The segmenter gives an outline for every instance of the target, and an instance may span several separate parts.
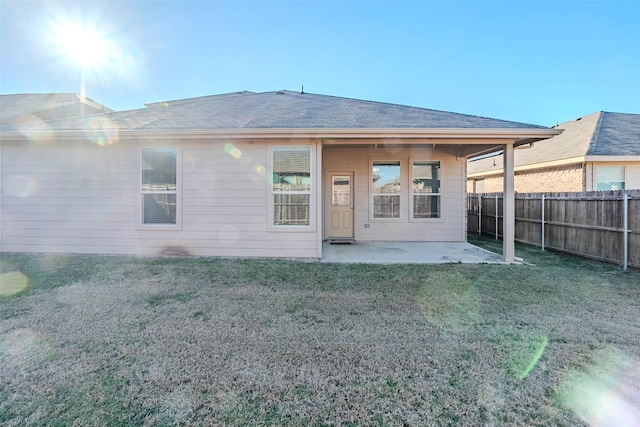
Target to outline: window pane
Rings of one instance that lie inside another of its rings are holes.
[[[418,194],[413,196],[413,218],[440,218],[440,196],[434,196],[428,195]]]
[[[598,191],[613,190],[625,190],[625,170],[624,166],[596,166],[596,175],[597,189]]]
[[[436,162],[413,162],[412,172],[413,182],[413,193],[440,193],[440,161]]]
[[[373,218],[400,218],[400,195],[374,195],[373,200]]]
[[[374,161],[372,169],[373,189],[374,194],[400,194],[400,162],[398,161],[387,162],[381,161]]]
[[[351,206],[351,189],[350,176],[334,176],[332,184],[332,206]]]
[[[309,208],[310,194],[274,194],[274,225],[309,225]]]
[[[142,149],[142,191],[176,191],[177,150],[170,148],[152,148],[152,149]]]
[[[144,194],[143,217],[143,224],[176,224],[176,194]]]
[[[310,191],[311,186],[310,169],[310,147],[275,147],[273,151],[273,191]]]

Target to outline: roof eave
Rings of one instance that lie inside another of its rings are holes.
[[[214,137],[219,138],[264,138],[268,139],[283,138],[363,138],[442,139],[454,139],[479,140],[490,139],[513,140],[517,146],[553,137],[562,133],[562,129],[553,129],[543,128],[539,129],[519,128],[510,129],[490,128],[341,128],[244,128],[242,129],[193,129],[113,130],[122,136],[151,138],[158,139],[167,138],[202,139]],[[26,135],[33,136],[54,136],[72,139],[85,139],[87,133],[83,130],[45,130],[41,131],[0,131],[0,136],[4,139],[20,138]]]

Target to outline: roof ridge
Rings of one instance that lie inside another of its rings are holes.
[[[163,106],[168,103],[168,104],[180,102],[180,103],[202,99],[215,97],[216,98],[230,96],[240,95],[244,95],[257,94],[254,92],[245,90],[243,91],[230,92],[224,93],[199,96],[187,98],[183,98],[171,100],[158,101],[150,103],[144,103],[145,107],[150,108],[159,106]]]
[[[490,117],[444,110],[439,110],[430,108],[413,106],[409,105],[390,102],[369,100],[365,99],[353,98],[342,96],[321,94],[309,92],[300,93],[299,91],[294,91],[283,89],[284,90],[260,92],[255,94],[267,94],[279,92],[283,92],[302,95],[311,95],[324,97],[335,98],[351,101],[365,102],[370,104],[381,105],[381,104],[386,105],[411,109],[422,111],[429,111],[472,117],[487,120],[498,121],[508,123],[516,123],[528,126],[533,126],[541,128],[547,128],[547,127],[540,125],[515,121],[499,119]]]
[[[604,118],[605,112],[603,111],[598,111],[597,113],[599,116],[595,126],[590,140],[588,149],[586,154],[588,155],[595,150],[598,144],[598,140],[600,135],[601,125]]]
[[[566,120],[557,124],[557,125],[552,126],[556,128],[560,127],[564,124],[572,123],[574,122],[583,120],[585,118],[602,113],[604,111],[596,111],[591,113],[575,117],[569,120]]]

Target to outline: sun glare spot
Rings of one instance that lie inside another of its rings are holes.
[[[237,227],[232,225],[225,225],[220,229],[218,233],[217,238],[220,243],[225,246],[233,246],[237,244],[239,240],[240,233]]]
[[[18,132],[23,135],[25,139],[32,143],[41,144],[47,144],[45,143],[53,142],[54,138],[50,132],[51,126],[40,118],[33,116],[33,120],[28,123],[19,124]]]
[[[9,272],[0,274],[0,296],[12,296],[17,294],[25,290],[28,286],[29,281],[26,275],[20,272],[16,271]]]
[[[193,187],[199,191],[207,191],[212,190],[216,187],[217,183],[217,176],[212,173],[208,172],[201,175],[198,175],[202,178],[195,178],[192,182]]]
[[[85,25],[70,23],[62,23],[56,27],[57,43],[63,48],[66,55],[72,60],[85,67],[93,67],[98,65],[104,61],[111,48],[110,41],[100,34],[95,28]]]
[[[573,411],[581,419],[589,425],[598,426],[640,426],[640,396],[638,392],[638,385],[640,381],[640,365],[637,360],[614,348],[610,348],[592,355],[593,363],[585,368],[574,369],[563,382],[559,393],[563,405]]]
[[[51,22],[48,40],[52,47],[52,51],[57,54],[59,61],[68,72],[69,65],[75,64],[81,68],[80,81],[80,93],[84,96],[87,82],[104,86],[116,79],[135,80],[137,70],[142,66],[144,58],[143,52],[136,43],[120,36],[124,33],[102,23],[78,17],[60,15],[53,18]]]
[[[10,176],[5,183],[7,192],[12,196],[17,197],[28,197],[32,196],[37,192],[38,186],[38,182],[34,179],[28,176],[24,175],[18,175],[14,176]]]
[[[85,133],[92,142],[101,146],[113,145],[119,141],[119,129],[117,125],[107,118],[103,117],[98,117],[89,119],[85,129]]]
[[[241,150],[236,147],[232,144],[231,143],[227,143],[224,147],[225,152],[232,157],[236,159],[239,159],[242,155],[242,154]]]
[[[257,165],[253,165],[253,170],[256,174],[260,176],[264,176],[266,171],[266,169],[263,165],[255,164]]]
[[[184,154],[183,157],[183,171],[186,172],[192,173],[196,169],[197,165],[198,164],[196,159],[192,156],[188,154]]]
[[[480,294],[478,288],[472,284],[470,280],[462,274],[451,275],[447,273],[438,273],[432,275],[422,283],[416,295],[416,299],[426,322],[451,330],[458,330],[467,326],[479,323],[482,319],[480,312]],[[439,284],[447,282],[447,292],[443,292]]]

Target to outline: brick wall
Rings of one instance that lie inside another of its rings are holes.
[[[515,191],[520,193],[533,192],[580,192],[584,190],[585,173],[583,164],[568,165],[528,171],[516,172],[514,181],[515,185]],[[502,175],[498,175],[484,178],[484,193],[503,192],[503,179]],[[467,182],[467,192],[475,192],[473,180],[469,179]]]

